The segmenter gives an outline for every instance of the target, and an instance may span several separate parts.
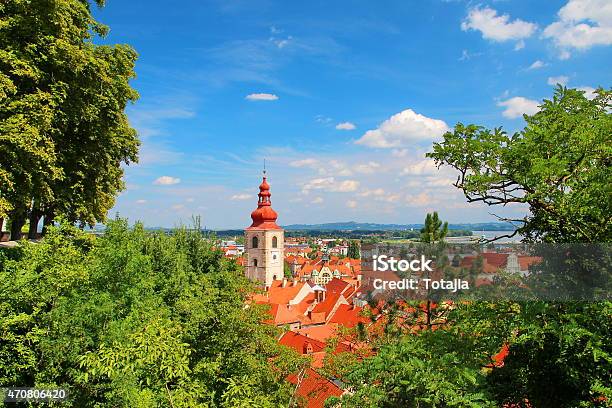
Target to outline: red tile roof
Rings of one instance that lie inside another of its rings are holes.
[[[507,265],[508,254],[489,252],[485,252],[481,253],[481,255],[487,262],[489,264],[498,268],[503,268]]]
[[[325,313],[325,318],[328,319],[333,310],[336,306],[342,299],[342,294],[337,292],[328,292],[324,300],[315,306],[312,311],[314,313]]]
[[[351,328],[355,326],[360,322],[365,324],[369,322],[369,319],[361,314],[363,308],[351,305],[347,305],[343,304],[338,307],[336,311],[332,317],[329,321],[329,323],[337,323],[346,327]]]
[[[336,335],[338,328],[338,324],[331,324],[329,323],[327,324],[307,327],[297,330],[298,333],[305,335],[310,338],[318,340],[322,342],[326,342],[330,338]]]
[[[497,272],[501,269],[506,266],[505,260],[507,260],[507,254],[502,254],[482,253],[483,257],[482,272],[487,273],[493,273]],[[461,260],[460,266],[466,268],[471,268],[474,262],[477,258],[477,256],[466,256]],[[502,256],[505,257],[504,263],[500,267],[499,263]],[[484,255],[501,255],[501,257],[485,257]],[[492,259],[493,263],[488,259]]]
[[[508,356],[509,352],[509,348],[507,344],[504,344],[499,352],[492,357],[494,367],[503,367],[505,358]]]
[[[319,352],[324,351],[325,347],[325,343],[298,333],[292,331],[288,331],[281,336],[279,343],[285,346],[292,348],[298,352],[302,354],[307,354],[307,350],[311,353],[315,353]]]
[[[542,262],[542,257],[530,256],[518,256],[519,266],[520,264],[520,270],[524,271],[528,270],[529,266]]]
[[[334,278],[326,284],[325,287],[328,293],[333,292],[338,293],[342,293],[350,286],[349,283],[337,278]]]
[[[269,301],[269,303],[276,304],[288,304],[290,300],[294,299],[298,293],[302,288],[305,284],[302,282],[297,282],[294,287],[293,282],[288,282],[284,288],[282,285],[282,281],[278,280],[279,281],[273,281],[267,293]]]
[[[298,406],[305,408],[324,408],[326,400],[330,397],[338,397],[342,395],[343,391],[336,384],[320,375],[315,370],[308,368],[301,379],[299,375],[290,375],[287,380],[297,386],[296,395],[298,398]]]
[[[269,313],[273,318],[265,323],[272,323],[277,326],[295,323],[308,324],[312,323],[310,319],[306,316],[300,313],[298,309],[292,306],[282,305],[276,304],[272,304]]]

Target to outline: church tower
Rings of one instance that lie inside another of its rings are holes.
[[[260,191],[258,195],[258,207],[251,213],[252,223],[245,231],[246,275],[249,279],[259,281],[269,288],[273,281],[283,279],[284,275],[284,231],[276,224],[277,214],[271,207],[271,198],[270,187],[266,180],[266,174],[264,169],[263,181],[259,187]]]

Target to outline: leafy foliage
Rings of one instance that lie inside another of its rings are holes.
[[[541,290],[562,297],[569,292],[583,300],[457,302],[445,315],[446,323],[435,329],[404,335],[401,327],[384,327],[385,331],[398,336],[384,336],[381,343],[373,344],[376,354],[336,369],[342,379],[355,393],[341,397],[342,406],[410,407],[489,406],[563,408],[608,406],[612,400],[612,301],[589,302],[589,295],[602,295],[594,287],[607,291],[609,287],[609,253],[601,255],[597,252],[585,257],[571,257],[570,263],[554,262],[555,257],[548,257],[541,267],[549,268],[532,276],[542,282]],[[460,172],[455,186],[462,189],[468,201],[493,205],[526,204],[530,213],[522,220],[510,220],[523,224],[517,231],[531,241],[582,243],[609,242],[612,236],[611,145],[612,126],[611,107],[612,91],[598,89],[596,98],[589,100],[579,91],[558,87],[552,100],[543,101],[540,112],[525,118],[527,125],[523,131],[510,136],[500,128],[489,130],[479,126],[458,124],[429,155],[440,165],[449,165]],[[441,223],[429,214],[422,241],[434,242]],[[592,283],[587,287],[573,288],[580,279]],[[395,321],[390,310],[385,317],[388,322]]]
[[[353,392],[329,403],[341,402],[343,407],[484,407],[513,406],[554,408],[563,407],[606,407],[612,395],[612,377],[611,302],[576,302],[563,304],[543,302],[480,302],[459,302],[446,316],[447,324],[434,330],[423,330],[407,334],[398,326],[384,328],[392,334],[375,339],[373,344],[376,354],[359,360],[336,357],[332,369]],[[509,349],[505,358],[495,357],[505,346]]]
[[[347,257],[353,259],[359,259],[360,257],[360,250],[358,241],[352,239],[349,243],[348,251],[347,253]]]
[[[127,45],[94,45],[94,38],[106,35],[108,28],[92,19],[89,0],[8,0],[0,3],[0,218],[9,215],[15,224],[13,230],[20,231],[26,217],[30,216],[34,226],[43,214],[51,219],[56,215],[63,215],[70,220],[92,224],[105,218],[106,213],[114,204],[115,196],[123,187],[121,163],[129,164],[137,159],[138,141],[135,130],[130,127],[124,110],[127,103],[135,101],[138,96],[128,83],[134,76],[135,51]],[[102,7],[103,1],[96,1]]]
[[[481,372],[479,355],[472,354],[471,339],[467,337],[454,336],[442,330],[423,332],[417,335],[397,338],[394,343],[382,345],[377,354],[355,365],[352,371],[343,380],[356,389],[354,394],[345,396],[341,400],[344,407],[494,407],[494,402],[482,390],[485,379]],[[334,400],[328,405],[333,406]]]
[[[0,251],[0,386],[16,385],[29,386],[55,385],[69,389],[71,407],[111,406],[170,406],[177,407],[220,406],[224,407],[243,406],[273,407],[287,405],[291,392],[284,379],[288,373],[296,371],[301,361],[293,352],[278,345],[276,328],[260,323],[267,313],[254,305],[245,308],[247,294],[253,289],[236,262],[227,260],[196,232],[178,230],[172,235],[145,232],[140,224],[129,230],[124,220],[110,222],[104,237],[94,238],[66,225],[53,229],[40,244],[24,244],[20,249]]]
[[[460,173],[454,186],[462,189],[469,202],[483,202],[489,205],[523,204],[529,207],[530,214],[523,219],[508,220],[521,226],[517,232],[532,241],[565,242],[606,242],[612,235],[612,117],[611,110],[612,90],[598,89],[594,100],[587,99],[581,91],[559,87],[551,100],[544,100],[538,113],[524,116],[528,125],[520,132],[510,135],[500,128],[490,130],[480,126],[457,124],[454,131],[445,133],[443,142],[434,144],[433,152],[427,154],[439,165],[449,165]]]

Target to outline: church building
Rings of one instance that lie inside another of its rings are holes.
[[[284,230],[276,224],[277,214],[271,207],[271,198],[270,188],[264,171],[263,181],[259,187],[260,191],[258,195],[258,207],[251,213],[252,223],[245,231],[246,276],[252,280],[262,282],[268,289],[274,280],[281,280],[284,276]]]

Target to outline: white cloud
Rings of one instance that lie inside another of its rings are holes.
[[[471,59],[475,57],[481,56],[483,54],[482,52],[478,52],[472,53],[465,49],[464,50],[463,48],[461,57],[457,60],[462,61],[466,61]]]
[[[320,204],[324,202],[323,198],[321,197],[317,197],[315,198],[310,202],[313,204]]]
[[[346,206],[350,208],[356,208],[358,204],[357,201],[353,200],[350,200],[346,202]]]
[[[349,165],[347,163],[333,159],[331,160],[325,161],[321,163],[321,167],[319,169],[319,173],[323,175],[329,174],[333,176],[351,176],[352,172]]]
[[[525,48],[525,44],[524,40],[519,40],[515,45],[514,50],[517,51],[522,49]]]
[[[528,68],[528,70],[533,70],[542,68],[547,65],[542,61],[540,60],[537,60],[531,64]]]
[[[568,84],[569,78],[566,76],[564,76],[560,75],[562,76],[550,77],[549,77],[547,81],[548,85],[552,85],[555,86],[558,84],[560,84],[564,86]]]
[[[245,99],[253,101],[274,101],[279,99],[278,95],[267,93],[254,93],[246,96]]]
[[[406,202],[409,206],[418,207],[424,207],[432,205],[439,202],[432,197],[426,192],[422,192],[415,196],[409,194],[406,198]]]
[[[543,36],[552,39],[556,46],[561,49],[560,58],[567,59],[570,55],[568,49],[574,49],[585,50],[597,45],[612,45],[612,3],[608,0],[569,0],[567,4],[558,11],[558,20],[545,28]]]
[[[409,152],[408,149],[393,149],[391,152],[392,156],[397,158],[406,157]]]
[[[355,180],[345,180],[333,186],[330,190],[330,191],[341,192],[351,192],[356,190],[359,186],[359,182]]]
[[[315,165],[319,162],[316,159],[312,158],[306,158],[308,159],[303,159],[290,162],[289,165],[293,167],[310,167]]]
[[[570,0],[564,7],[559,10],[558,14],[561,20],[568,21],[590,20],[605,23],[609,25],[612,24],[612,4],[607,0]]]
[[[177,184],[181,182],[181,180],[182,179],[169,176],[161,176],[154,181],[153,184],[160,185],[173,185]]]
[[[338,124],[337,124],[335,128],[338,130],[352,130],[356,129],[356,127],[353,123],[349,122],[343,122]]]
[[[497,15],[497,11],[488,7],[483,8],[475,7],[470,10],[467,16],[461,25],[462,31],[475,30],[480,31],[485,39],[501,42],[511,40],[520,40],[530,37],[537,28],[536,24],[517,19],[510,21],[510,16],[506,14],[501,15]]]
[[[400,200],[401,196],[400,194],[391,194],[389,195],[384,195],[375,197],[376,200],[390,203],[394,203]]]
[[[170,207],[174,210],[181,210],[185,208],[186,207],[182,204],[177,204]]]
[[[231,197],[230,199],[235,201],[237,200],[239,201],[251,199],[253,196],[250,194],[243,193],[241,194],[236,194],[232,196]]]
[[[425,159],[418,162],[409,165],[404,168],[400,174],[403,175],[430,175],[437,174],[439,170],[436,166],[434,161],[430,159]]]
[[[595,91],[596,89],[592,87],[586,86],[581,86],[583,87],[579,87],[576,89],[583,91],[586,98],[590,99],[594,99],[596,96]]]
[[[453,184],[456,180],[446,177],[428,177],[426,181],[425,179],[425,184],[429,187],[449,187],[453,185]]]
[[[371,174],[375,172],[375,171],[382,166],[379,163],[373,161],[355,166],[355,171],[359,173],[367,174]]]
[[[285,38],[279,38],[271,37],[269,40],[277,46],[277,48],[282,49],[289,45],[292,42],[293,38],[292,36],[288,36]]]
[[[141,199],[140,199],[135,202],[135,203],[139,205],[141,205],[147,203],[147,200]]]
[[[315,116],[315,120],[318,124],[319,123],[326,125],[332,122],[332,118],[324,116],[325,115],[319,115]]]
[[[399,147],[412,143],[426,140],[430,141],[440,136],[450,129],[443,120],[432,119],[417,113],[410,109],[407,109],[392,116],[379,125],[377,129],[367,131],[362,137],[355,142],[369,147],[382,148],[390,148]]]
[[[191,197],[190,197],[186,199],[186,202],[191,203],[195,202],[195,199]]]
[[[381,188],[378,188],[374,189],[368,189],[361,191],[358,195],[362,197],[376,196],[380,196],[385,194],[385,190]]]
[[[306,183],[302,187],[302,192],[306,194],[313,190],[320,190],[332,192],[352,192],[357,190],[359,186],[359,181],[353,180],[348,180],[338,181],[333,177],[327,177],[323,178],[318,178],[312,179]]]
[[[524,114],[532,115],[539,111],[539,102],[522,97],[514,97],[507,100],[498,102],[497,105],[498,106],[507,108],[501,113],[504,117],[512,119],[520,117]]]

